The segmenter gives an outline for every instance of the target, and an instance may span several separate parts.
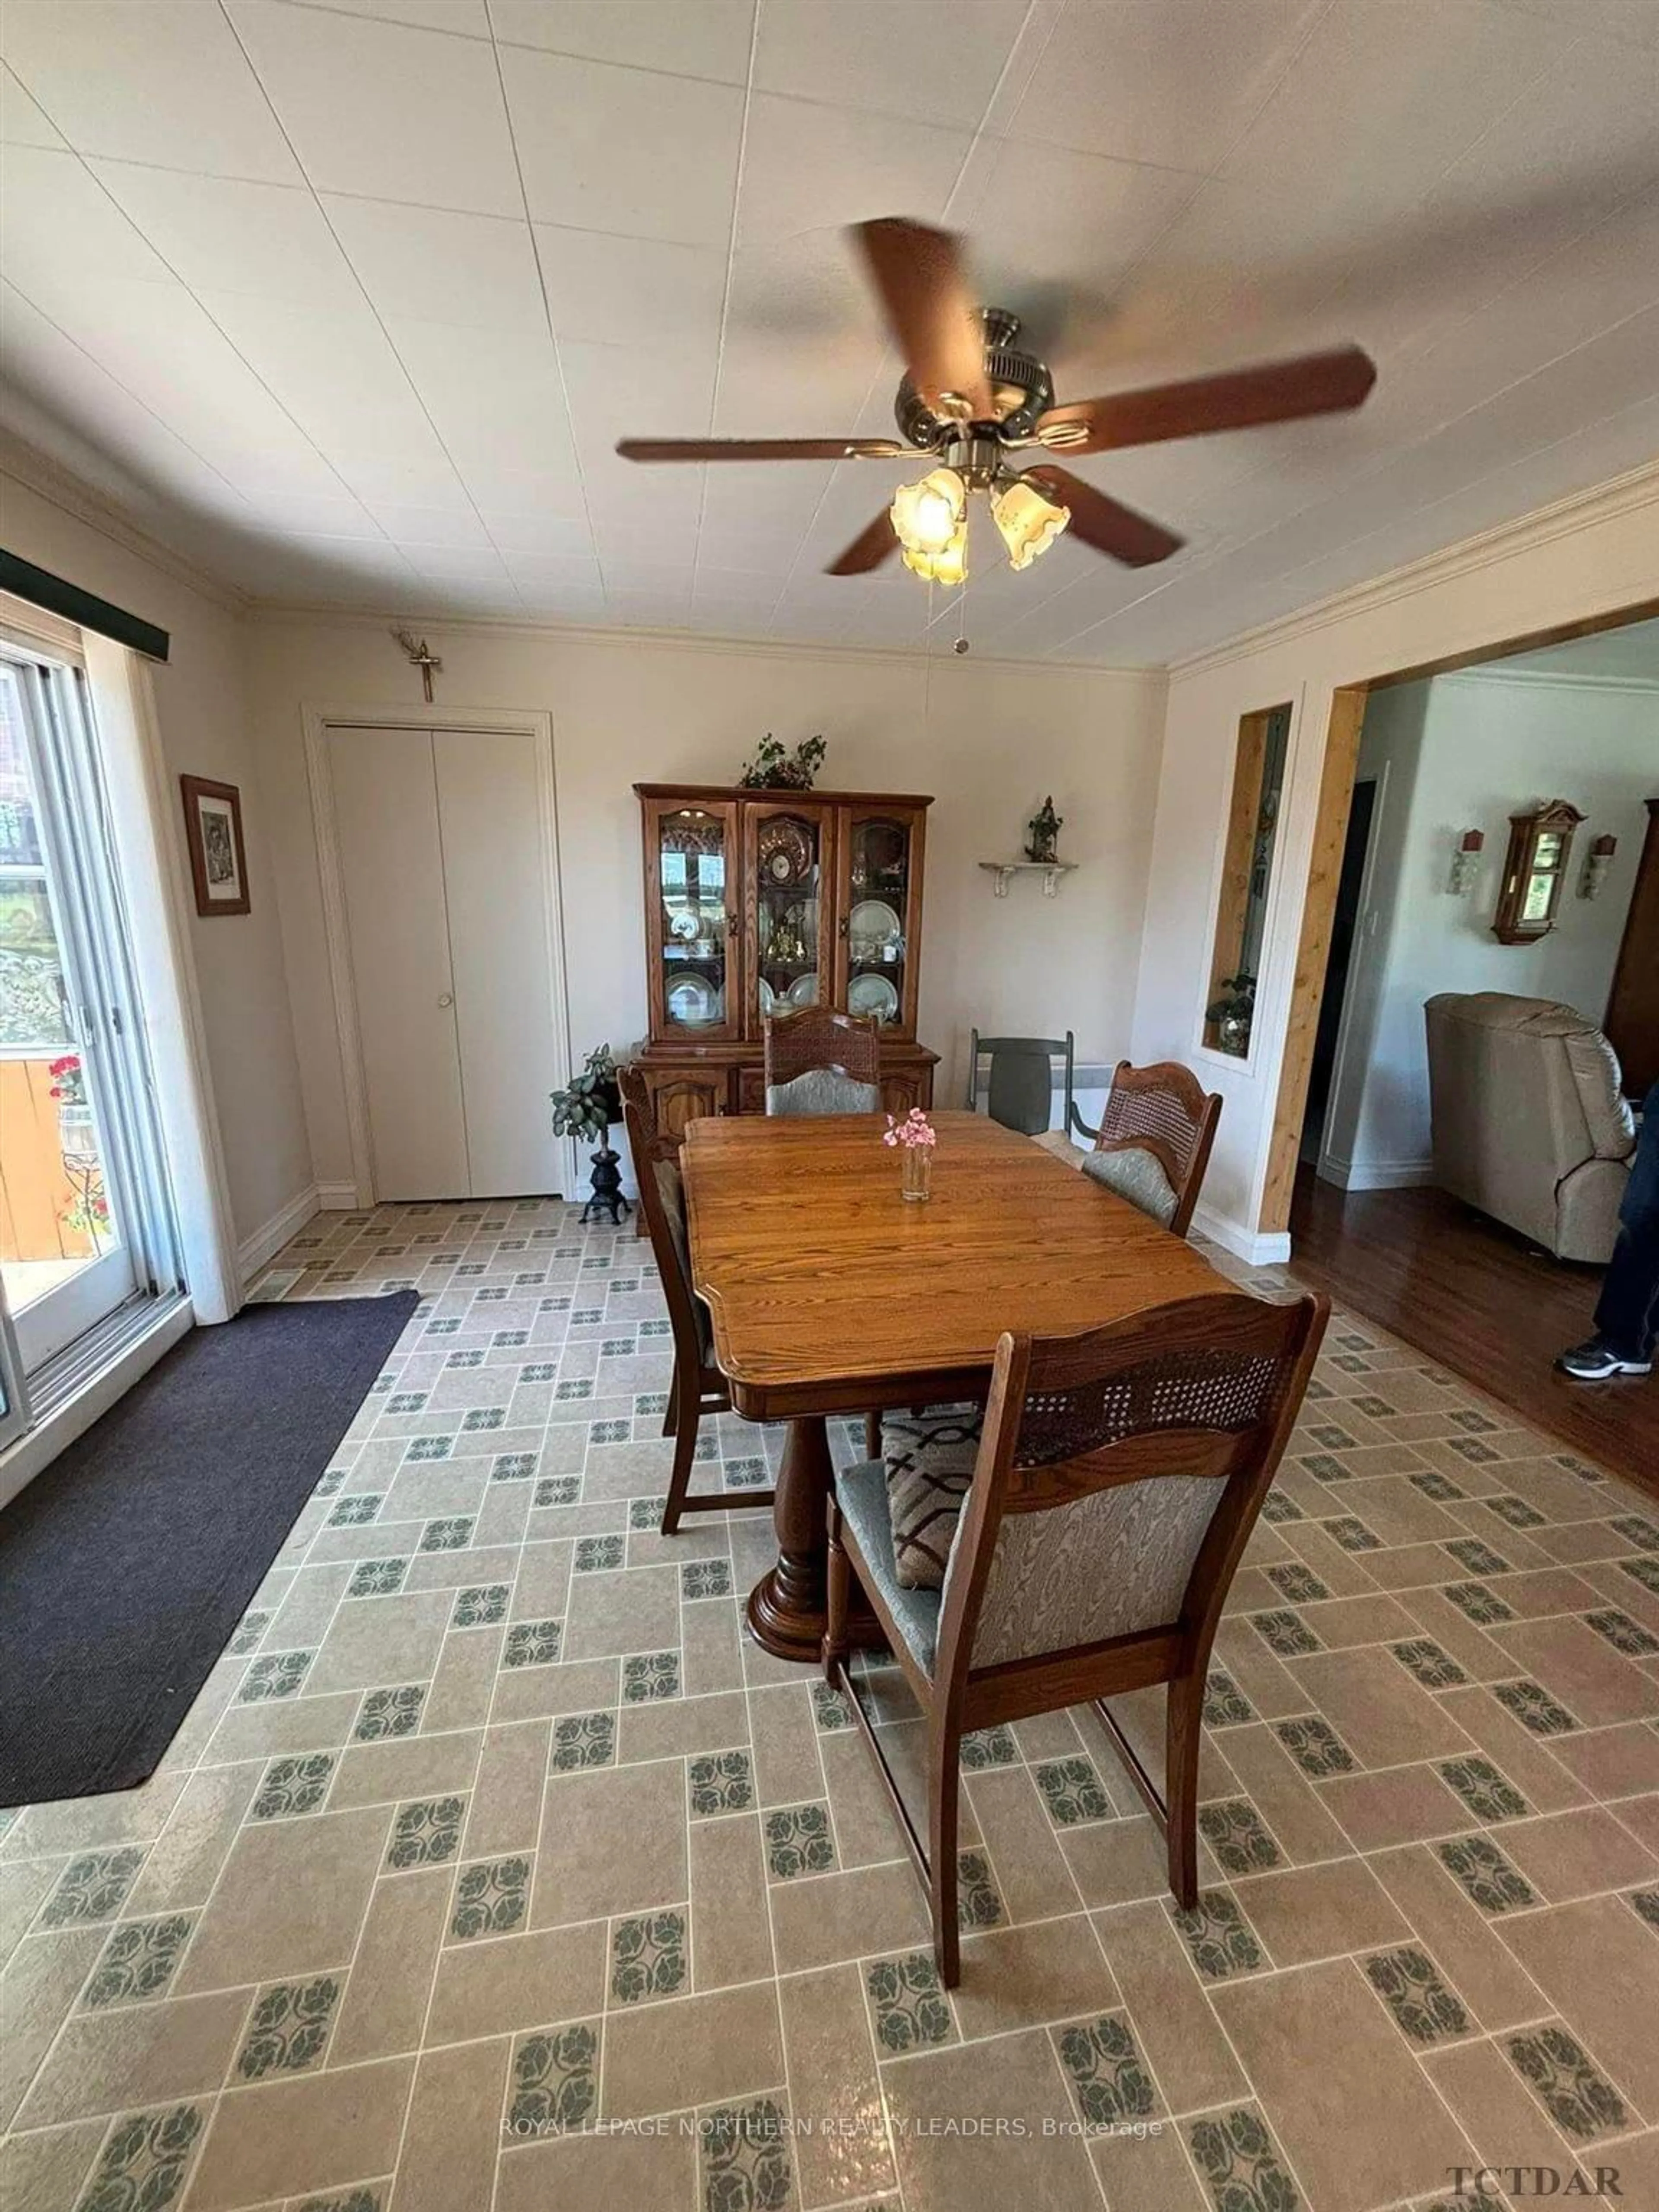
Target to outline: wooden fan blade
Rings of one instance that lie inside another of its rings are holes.
[[[779,439],[741,441],[632,439],[620,441],[615,449],[623,459],[642,463],[799,460],[836,461],[850,458],[893,459],[911,454],[915,449],[891,439]]]
[[[1140,567],[1163,561],[1181,548],[1184,540],[1063,468],[1044,464],[1024,471],[1025,476],[1070,509],[1070,532],[1085,543],[1127,566]]]
[[[939,402],[954,394],[969,420],[989,419],[994,400],[985,369],[983,324],[966,281],[955,235],[898,217],[858,223],[852,228],[883,305],[890,331],[903,356],[910,380],[925,400],[942,412],[953,411]]]
[[[866,573],[877,568],[897,550],[898,541],[889,514],[884,508],[824,571],[831,575],[849,575]]]
[[[1047,411],[1038,421],[1036,435],[1050,449],[1083,454],[1281,422],[1358,407],[1376,382],[1376,367],[1362,349],[1348,347],[1121,394],[1065,404]]]

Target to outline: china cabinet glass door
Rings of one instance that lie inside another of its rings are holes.
[[[745,869],[755,918],[750,1033],[758,1037],[766,1016],[830,1001],[833,992],[833,948],[828,893],[831,882],[831,809],[824,805],[781,803],[745,806]]]
[[[921,817],[912,809],[872,806],[844,808],[841,830],[841,928],[837,955],[836,1003],[853,1013],[875,1016],[882,1027],[908,1034],[915,1027],[915,900],[921,881]]]
[[[659,1036],[705,1042],[735,1037],[739,1020],[739,921],[733,882],[736,810],[730,803],[700,804],[653,804],[647,817],[655,880],[655,912],[650,918],[654,1031]]]

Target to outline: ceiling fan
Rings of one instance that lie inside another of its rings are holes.
[[[1002,309],[975,307],[954,234],[899,217],[861,222],[850,229],[884,308],[890,333],[907,363],[894,409],[902,439],[623,440],[616,449],[623,459],[645,463],[908,459],[914,452],[929,455],[935,464],[920,481],[906,485],[828,568],[837,576],[870,572],[899,548],[907,566],[927,580],[955,585],[965,578],[969,494],[984,492],[1014,568],[1024,568],[1067,527],[1097,551],[1136,568],[1167,559],[1184,541],[1064,468],[1046,461],[1020,471],[1008,457],[1028,449],[1079,455],[1350,410],[1363,403],[1376,380],[1375,364],[1355,345],[1110,396],[1057,404],[1047,364],[1016,347],[1019,319]]]

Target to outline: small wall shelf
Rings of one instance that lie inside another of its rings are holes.
[[[1011,861],[980,861],[979,867],[995,876],[994,896],[1002,898],[1007,896],[1010,882],[1017,874],[1030,873],[1042,875],[1044,896],[1054,897],[1060,877],[1075,870],[1079,864],[1073,862],[1036,861],[1023,859]]]

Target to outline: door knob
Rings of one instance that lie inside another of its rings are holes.
[[[439,1007],[447,1008],[453,1005],[453,998],[452,994],[446,993],[440,995],[437,1001]]]

